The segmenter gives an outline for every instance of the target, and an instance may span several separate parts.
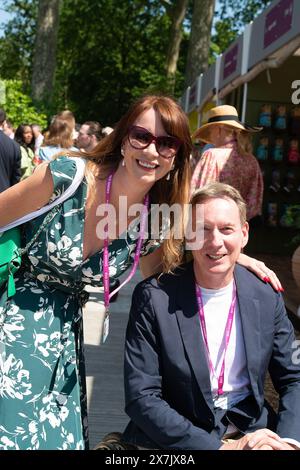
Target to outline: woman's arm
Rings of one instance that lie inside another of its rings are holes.
[[[33,174],[33,175],[8,189],[0,194],[0,227],[1,227],[25,215],[42,207],[47,204],[52,195],[54,187],[52,176],[47,164],[43,164],[38,166]]]
[[[238,263],[245,267],[249,270],[256,274],[259,278],[265,282],[269,282],[275,290],[280,291],[284,291],[280,282],[275,273],[266,266],[263,262],[256,259],[248,256],[242,253],[241,253],[238,259]]]
[[[282,287],[281,283],[275,273],[266,266],[264,262],[258,260],[241,253],[238,259],[238,263],[254,273],[264,282],[269,282],[275,290],[280,291],[285,291]],[[162,257],[163,251],[161,246],[152,253],[148,255],[141,258],[139,263],[143,278],[146,278],[154,274],[162,271]]]

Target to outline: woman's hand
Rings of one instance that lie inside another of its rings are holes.
[[[251,271],[259,277],[262,281],[270,283],[274,289],[280,292],[284,291],[280,282],[275,273],[266,266],[264,262],[258,260],[241,253],[238,259],[238,263],[245,267]]]

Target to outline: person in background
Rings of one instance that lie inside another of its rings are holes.
[[[41,131],[41,127],[37,124],[33,124],[31,125],[34,137],[34,160],[36,165],[40,163],[41,163],[39,159],[39,150],[43,142],[44,138],[44,137]]]
[[[73,142],[73,146],[77,148],[76,143],[76,142],[78,135],[77,125],[76,124],[75,117],[72,111],[66,109],[58,113],[56,117],[63,120],[67,122],[70,128],[72,128],[72,134]]]
[[[77,147],[82,151],[89,153],[93,151],[100,141],[102,137],[102,128],[99,122],[93,121],[87,121],[81,125],[77,138]]]
[[[248,126],[241,123],[238,118],[237,110],[233,106],[223,105],[211,109],[208,114],[208,122],[201,127],[194,133],[194,137],[214,146],[203,153],[193,173],[191,187],[192,192],[196,189],[202,187],[210,182],[217,181],[223,182],[229,184],[234,187],[239,191],[246,202],[247,206],[247,221],[261,215],[262,210],[263,190],[263,177],[258,163],[255,157],[245,147],[245,134],[259,131],[261,129]]]
[[[76,151],[78,149],[73,146],[73,133],[74,129],[68,120],[62,119],[60,117],[56,116],[52,121],[46,134],[44,138],[43,144],[40,148],[39,153],[39,160],[43,162],[44,161],[51,161],[55,155],[64,150],[72,151]]]
[[[76,122],[75,125],[73,136],[73,143],[74,147],[79,148],[77,142],[78,137],[81,126],[81,124]]]
[[[4,134],[4,129],[6,121],[6,114],[4,110],[0,108],[0,193],[4,191],[15,184],[19,182],[21,177],[21,153],[20,146],[13,140]]]
[[[28,178],[33,172],[34,168],[34,139],[32,130],[31,125],[27,124],[22,124],[17,127],[15,134],[14,139],[20,146],[21,150],[21,180]]]
[[[14,139],[15,130],[14,130],[12,122],[10,120],[6,119],[4,122],[3,126],[3,130],[4,134],[8,136],[9,138]]]
[[[203,236],[193,240],[193,262],[178,267],[175,273],[152,277],[138,284],[134,291],[126,335],[124,373],[126,411],[131,420],[123,435],[124,442],[141,448],[177,450],[300,450],[300,368],[293,358],[295,337],[293,327],[288,318],[281,293],[274,291],[270,285],[261,282],[255,275],[236,263],[248,239],[248,224],[246,220],[246,206],[238,191],[229,185],[218,183],[211,183],[194,193],[191,200],[193,227],[197,226],[197,209],[201,208],[202,220],[198,229],[204,230]],[[277,414],[265,400],[264,387],[267,369],[279,396],[279,406]],[[266,268],[265,276],[271,275]]]

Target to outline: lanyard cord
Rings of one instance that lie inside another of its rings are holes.
[[[225,328],[225,341],[223,359],[221,369],[219,376],[217,376],[216,372],[211,359],[208,342],[208,338],[205,319],[203,302],[202,295],[200,287],[196,283],[196,293],[198,305],[198,310],[204,341],[206,347],[209,365],[210,371],[217,379],[218,383],[218,397],[224,393],[223,388],[224,382],[225,362],[225,358],[229,343],[231,333],[235,310],[236,302],[236,289],[235,282],[233,282],[232,300],[231,303]]]
[[[137,268],[140,256],[142,244],[144,238],[145,230],[145,226],[148,213],[149,203],[149,196],[148,194],[144,197],[143,206],[143,210],[141,216],[140,233],[135,253],[133,266],[131,271],[128,277],[113,292],[109,293],[109,252],[108,247],[109,243],[108,236],[108,224],[106,225],[105,230],[105,234],[103,252],[103,275],[104,297],[104,301],[106,312],[108,312],[110,298],[117,292],[127,283],[131,280],[135,273]],[[108,177],[106,183],[106,204],[109,204],[110,200],[110,196],[113,177],[113,172]]]

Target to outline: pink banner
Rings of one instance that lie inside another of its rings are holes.
[[[277,5],[272,8],[266,16],[265,21],[264,48],[266,48],[290,30],[292,26],[294,0],[281,0]]]
[[[224,80],[229,76],[236,71],[237,67],[237,63],[239,48],[239,44],[236,44],[232,49],[225,54],[224,61],[223,76],[223,80]]]

